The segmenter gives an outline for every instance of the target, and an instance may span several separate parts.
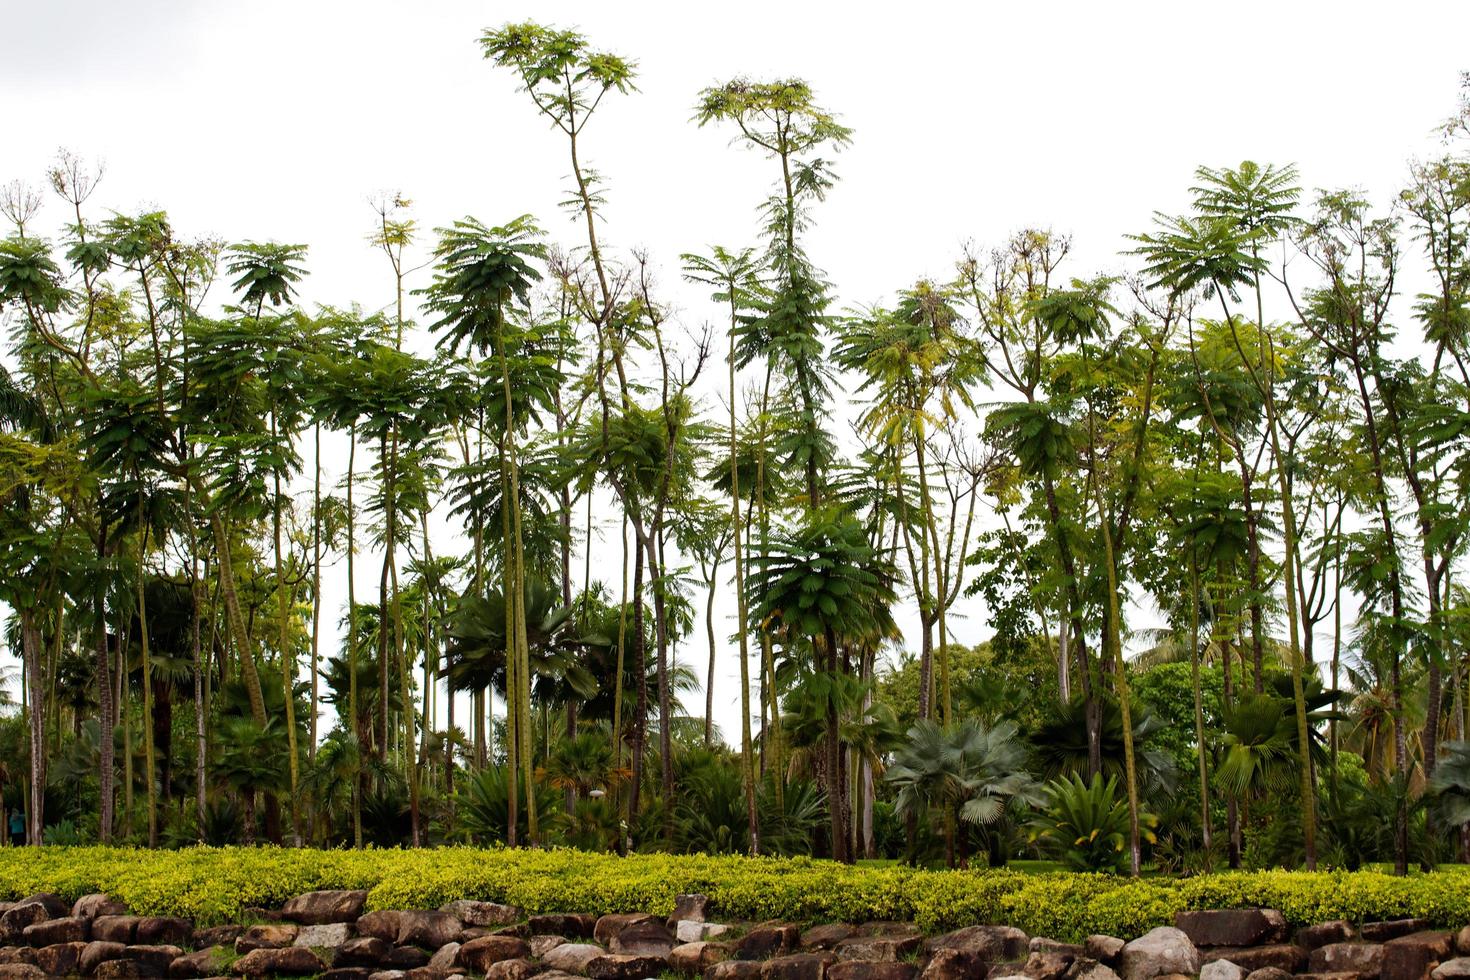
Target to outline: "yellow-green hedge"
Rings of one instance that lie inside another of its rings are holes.
[[[0,848],[0,900],[48,890],[69,898],[105,890],[139,913],[182,915],[207,925],[236,919],[247,906],[274,907],[300,892],[328,888],[367,888],[370,908],[432,908],[459,897],[507,902],[533,913],[556,911],[668,913],[681,892],[709,894],[716,915],[732,920],[859,921],[878,919],[912,920],[929,933],[976,923],[1004,923],[1059,940],[1076,940],[1092,932],[1134,937],[1188,908],[1274,907],[1297,925],[1341,917],[1355,921],[1416,916],[1453,928],[1470,923],[1470,874],[1451,871],[1397,878],[1379,872],[1240,872],[1185,879],[1130,879],[1079,873],[1024,874],[1012,871],[918,871],[900,867],[852,867],[808,859],[643,855],[626,858],[564,850],[471,849],[329,851],[274,848],[200,848],[181,851],[90,848]]]

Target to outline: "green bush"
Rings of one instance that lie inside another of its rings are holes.
[[[649,854],[626,858],[566,850],[533,851],[461,848],[422,850],[300,850],[277,848],[194,848],[178,851],[93,847],[0,848],[0,899],[14,899],[43,890],[71,899],[105,890],[138,913],[183,915],[206,925],[237,919],[248,906],[274,907],[300,892],[328,888],[369,888],[369,908],[433,908],[458,897],[509,902],[533,913],[557,911],[669,913],[681,892],[701,892],[711,897],[714,915],[731,920],[860,921],[877,919],[910,920],[929,933],[980,923],[1004,923],[1064,941],[1076,941],[1093,932],[1131,938],[1172,919],[1183,908],[1276,907],[1295,925],[1342,917],[1354,921],[1413,916],[1454,928],[1470,922],[1470,874],[1454,870],[1397,878],[1378,872],[1235,872],[1194,877],[1130,879],[1101,874],[1058,872],[1032,875],[1010,870],[926,871],[902,867],[851,867],[813,859]]]

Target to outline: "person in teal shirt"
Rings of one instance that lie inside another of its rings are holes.
[[[24,810],[16,809],[11,812],[9,823],[9,831],[12,843],[16,846],[23,846],[26,842],[26,824]]]

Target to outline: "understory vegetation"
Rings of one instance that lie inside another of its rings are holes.
[[[406,193],[378,197],[367,225],[388,307],[306,305],[307,245],[192,237],[163,211],[108,212],[96,169],[63,152],[39,190],[17,180],[0,193],[0,309],[9,343],[0,371],[0,589],[21,696],[0,719],[0,787],[14,842],[166,846],[268,842],[334,848],[491,844],[640,856],[621,865],[590,853],[190,851],[166,859],[128,848],[0,855],[0,892],[108,890],[138,908],[215,919],[316,886],[369,885],[378,906],[489,896],[534,909],[660,909],[680,890],[707,891],[730,917],[913,918],[928,928],[992,915],[1054,937],[1137,930],[1189,905],[1270,904],[1301,921],[1410,914],[1470,920],[1461,877],[1190,875],[1222,868],[1429,868],[1470,854],[1470,602],[1463,582],[1470,509],[1470,89],[1391,201],[1350,190],[1308,190],[1294,166],[1252,162],[1198,169],[1183,213],[1142,217],[1117,275],[1072,267],[1066,234],[1033,227],[964,248],[938,276],[890,283],[892,302],[862,308],[840,298],[808,246],[853,133],[804,80],[736,78],[689,95],[695,121],[748,153],[754,221],[748,243],[660,257],[616,245],[602,178],[588,163],[603,106],[636,95],[637,63],[572,32],[526,22],[484,32],[481,51],[571,167],[567,223],[514,214],[420,230]],[[919,867],[1001,867],[1020,857],[1054,859],[1076,875],[930,874]],[[850,870],[841,864],[882,856],[912,867]],[[688,314],[660,274],[701,298]],[[673,853],[766,856],[755,864]]]

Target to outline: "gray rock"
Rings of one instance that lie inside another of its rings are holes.
[[[1120,971],[1123,980],[1148,980],[1152,978],[1172,974],[1197,975],[1201,965],[1200,955],[1187,934],[1177,928],[1161,926],[1126,944],[1119,957]]]
[[[1460,957],[1443,962],[1431,972],[1431,980],[1463,980],[1470,977],[1470,958]]]
[[[457,917],[467,926],[481,927],[510,925],[525,919],[524,911],[516,906],[484,901],[459,900],[442,905],[438,911],[451,914]]]
[[[694,920],[680,920],[675,925],[675,935],[679,942],[684,943],[703,941],[713,939],[729,931],[730,925]]]
[[[1309,970],[1314,973],[1329,973],[1350,972],[1358,974],[1366,980],[1378,977],[1382,967],[1384,948],[1378,943],[1342,942],[1327,944],[1311,951],[1309,958]]]
[[[1111,966],[1116,964],[1126,944],[1124,940],[1111,936],[1095,934],[1087,937],[1084,944],[1085,956]]]
[[[1229,960],[1222,959],[1207,963],[1201,968],[1200,980],[1244,980],[1245,972],[1237,965]]]
[[[355,929],[351,922],[336,922],[326,924],[308,925],[301,927],[292,944],[299,947],[316,948],[334,948],[343,944],[353,937]]]
[[[368,892],[364,890],[319,890],[298,895],[287,901],[281,910],[284,918],[304,925],[317,925],[353,922],[362,915]]]
[[[581,943],[567,943],[555,947],[542,955],[542,961],[548,968],[574,974],[583,974],[589,961],[604,953],[603,949],[597,945]]]

